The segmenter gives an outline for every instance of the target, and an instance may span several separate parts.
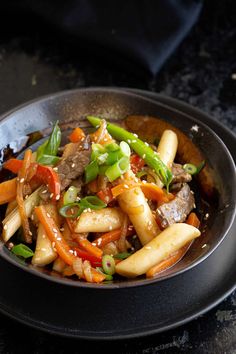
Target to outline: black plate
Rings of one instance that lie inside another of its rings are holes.
[[[0,267],[5,270],[0,273],[1,288],[0,301],[0,310],[9,316],[31,326],[48,332],[71,337],[93,339],[118,339],[138,337],[159,332],[175,327],[193,319],[210,309],[221,301],[235,289],[236,269],[236,262],[235,257],[236,245],[235,232],[236,224],[235,222],[227,236],[215,252],[203,262],[192,269],[173,278],[143,286],[133,288],[131,293],[129,288],[121,288],[118,293],[108,289],[76,288],[68,287],[37,277],[23,271],[0,259]],[[176,110],[205,122],[221,136],[229,148],[236,161],[236,155],[233,148],[235,144],[235,137],[226,129],[201,112],[181,102],[142,91],[140,94],[150,96]]]

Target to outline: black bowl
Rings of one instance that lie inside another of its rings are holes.
[[[186,256],[176,265],[160,275],[159,278],[126,280],[107,284],[91,284],[55,276],[42,269],[23,263],[9,251],[5,245],[0,240],[0,256],[16,266],[33,274],[58,283],[79,287],[100,288],[107,289],[138,286],[150,284],[174,276],[190,269],[204,260],[218,247],[230,229],[235,216],[236,192],[236,181],[235,166],[232,158],[224,143],[210,128],[194,118],[187,117],[165,105],[132,93],[116,89],[100,88],[88,88],[62,92],[38,99],[16,108],[3,116],[0,123],[1,150],[11,142],[10,146],[15,150],[19,150],[21,145],[25,143],[28,134],[37,131],[47,132],[47,128],[53,122],[57,120],[65,123],[64,127],[69,128],[76,122],[85,125],[85,115],[97,115],[112,120],[120,120],[129,115],[148,115],[161,118],[183,131],[202,151],[213,172],[217,194],[217,200],[212,201],[213,213],[211,218],[206,221],[206,228],[199,240],[193,244]],[[193,131],[192,126],[198,126],[198,132]]]

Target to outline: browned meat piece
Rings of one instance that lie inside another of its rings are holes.
[[[172,224],[179,222],[184,222],[186,218],[195,205],[195,202],[193,194],[188,184],[184,184],[180,191],[177,193],[175,199],[168,203],[164,203],[164,204],[157,208],[157,214],[160,218],[162,227],[165,228]]]
[[[192,176],[184,170],[181,164],[179,164],[173,163],[172,168],[172,170],[173,178],[171,183],[173,184],[176,183],[187,183],[191,181],[192,180]]]
[[[76,144],[70,143],[65,149],[61,160],[57,166],[57,170],[61,183],[61,190],[63,190],[68,186],[69,186],[72,180],[76,179],[82,175],[86,166],[89,164],[90,160],[91,150],[91,146],[90,142],[87,137],[83,142],[79,144],[75,143]]]

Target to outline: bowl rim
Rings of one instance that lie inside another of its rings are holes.
[[[29,273],[34,276],[37,276],[50,282],[73,287],[77,287],[106,290],[132,288],[143,286],[151,285],[161,281],[165,281],[173,277],[176,277],[189,270],[201,263],[213,253],[220,245],[227,235],[234,221],[236,214],[236,197],[231,213],[230,220],[223,234],[216,244],[204,254],[182,269],[172,273],[155,278],[145,279],[129,279],[115,283],[103,283],[99,284],[83,282],[55,276],[39,271],[37,267],[22,264],[2,251],[3,247],[5,248],[7,252],[10,252],[5,246],[4,242],[0,239],[0,255],[5,261],[10,263],[20,269]],[[165,109],[171,109],[171,111],[184,114],[187,120],[191,121],[196,124],[203,127],[207,131],[221,144],[229,160],[230,164],[234,170],[233,178],[236,186],[236,169],[234,161],[229,150],[221,138],[214,131],[214,130],[197,118],[185,114],[180,108],[176,108],[149,97],[142,96],[142,89],[138,93],[131,91],[133,88],[113,87],[107,87],[93,86],[59,91],[44,95],[25,102],[0,115],[0,126],[9,119],[9,116],[27,107],[44,101],[50,99],[52,100],[59,97],[82,92],[87,92],[110,93],[134,97],[135,98],[152,104],[161,106]],[[206,114],[197,108],[193,107],[197,112]],[[180,100],[173,98],[173,102],[177,104]],[[183,105],[190,107],[192,106],[183,102]],[[172,100],[172,96],[167,98]],[[212,119],[210,115],[206,115],[211,119]],[[235,190],[235,198],[236,196],[236,188]]]

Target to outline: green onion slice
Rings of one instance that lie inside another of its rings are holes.
[[[88,183],[94,180],[97,176],[99,172],[99,169],[97,161],[93,160],[90,164],[86,166],[85,171],[85,183]]]
[[[107,205],[99,198],[95,196],[89,196],[80,200],[80,202],[69,203],[69,204],[63,206],[59,211],[60,215],[61,215],[66,218],[76,218],[80,216],[85,209],[87,209],[98,210],[106,207]]]
[[[66,192],[65,193],[63,199],[63,204],[66,205],[72,203],[74,203],[76,200],[78,193],[79,189],[74,186],[70,186]]]
[[[132,253],[126,252],[120,252],[122,253],[118,253],[114,255],[114,258],[118,259],[123,260],[129,257]]]
[[[188,164],[183,165],[183,167],[184,171],[190,174],[191,175],[192,175],[196,174],[197,170],[197,167],[193,164],[188,163]]]
[[[109,280],[107,281],[113,280],[113,279],[112,275],[105,274],[103,270],[104,269],[100,267],[96,267],[96,270],[105,276],[105,280]]]
[[[120,149],[124,157],[125,156],[130,157],[131,153],[130,147],[129,146],[125,141],[121,141],[120,144]]]
[[[81,203],[70,203],[66,205],[65,205],[59,209],[59,214],[66,218],[76,218],[80,216],[84,210],[86,208],[81,207],[80,204]]]
[[[102,258],[102,267],[104,272],[109,275],[113,275],[115,272],[115,262],[113,257],[109,255],[104,255]]]
[[[85,209],[88,208],[95,210],[98,210],[106,207],[107,205],[99,198],[95,196],[88,196],[82,199],[81,199],[79,203],[81,207]]]
[[[203,161],[198,165],[200,166],[195,166],[194,164],[188,163],[183,165],[183,169],[188,173],[192,175],[196,175],[197,174],[201,171],[205,164],[205,161]]]
[[[16,245],[11,249],[12,253],[13,253],[18,256],[20,256],[24,258],[29,258],[33,256],[34,254],[34,253],[30,248],[25,245],[21,243],[21,244]]]
[[[127,157],[122,157],[120,160],[111,166],[107,168],[105,174],[110,182],[112,182],[118,178],[123,174],[128,171],[129,167],[129,158]]]
[[[113,142],[113,143],[106,144],[105,146],[104,146],[107,152],[113,152],[119,150],[120,148],[118,144]]]

